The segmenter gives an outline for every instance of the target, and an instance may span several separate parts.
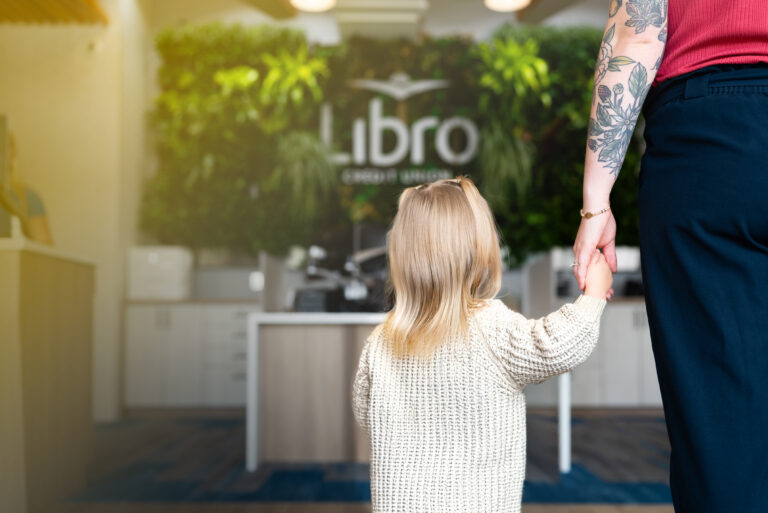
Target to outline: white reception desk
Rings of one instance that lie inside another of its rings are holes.
[[[383,313],[250,313],[247,322],[246,467],[251,472],[258,468],[260,461],[338,461],[342,459],[367,460],[367,445],[360,439],[362,432],[351,426],[351,382],[361,347],[370,331],[385,318]],[[559,466],[562,473],[569,472],[571,467],[570,400],[570,373],[558,377]]]

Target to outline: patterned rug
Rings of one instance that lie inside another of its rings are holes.
[[[97,453],[100,457],[91,486],[75,497],[74,501],[169,502],[354,502],[370,500],[368,465],[356,463],[298,464],[265,464],[255,473],[245,472],[243,458],[244,420],[239,418],[135,419],[119,423],[99,426],[97,430]],[[573,415],[573,470],[564,476],[557,472],[556,418],[550,413],[531,413],[528,419],[528,459],[527,478],[524,489],[524,502],[541,503],[671,503],[667,479],[669,451],[663,419],[660,415],[624,414],[619,411],[610,415]]]

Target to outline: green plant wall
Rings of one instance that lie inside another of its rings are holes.
[[[335,202],[338,175],[327,151],[315,136],[316,112],[323,95],[322,84],[329,73],[326,59],[314,55],[300,32],[266,26],[253,28],[213,24],[169,29],[157,36],[157,48],[163,62],[158,75],[161,89],[152,115],[159,169],[145,184],[141,213],[141,228],[160,242],[198,247],[224,247],[253,256],[262,250],[283,255],[292,244],[307,244],[319,224],[332,223],[343,214],[324,207]]]
[[[168,29],[156,39],[162,62],[159,77],[161,89],[152,118],[157,140],[158,171],[146,184],[142,212],[142,229],[161,242],[186,244],[193,247],[222,246],[249,253],[265,250],[280,255],[292,244],[329,243],[328,233],[351,233],[351,222],[366,221],[387,225],[395,213],[397,197],[406,184],[354,185],[340,181],[341,167],[332,163],[329,151],[317,139],[320,104],[325,101],[333,110],[333,151],[350,149],[353,120],[367,116],[368,103],[377,93],[350,88],[351,81],[365,78],[385,80],[395,73],[405,73],[413,79],[446,79],[451,86],[415,96],[401,103],[379,94],[385,114],[410,123],[425,116],[471,118],[481,131],[478,157],[463,166],[449,166],[440,161],[428,136],[423,169],[444,169],[471,175],[491,202],[513,265],[522,262],[527,254],[557,245],[570,245],[578,227],[584,152],[592,86],[593,67],[601,36],[598,30],[504,27],[490,41],[478,43],[459,37],[418,41],[379,41],[356,37],[337,47],[309,47],[301,33],[270,27],[247,28],[215,24]],[[639,162],[639,142],[634,141],[611,198],[619,228],[617,244],[636,245],[636,181]]]
[[[599,30],[584,28],[561,29],[548,27],[505,27],[496,34],[496,39],[524,42],[532,39],[539,47],[538,55],[547,63],[549,79],[546,89],[549,105],[544,106],[528,98],[518,120],[509,119],[508,124],[524,126],[533,147],[530,186],[521,198],[515,198],[515,186],[510,183],[500,189],[500,195],[509,199],[505,204],[495,206],[494,211],[505,241],[515,262],[521,262],[529,252],[545,250],[554,246],[572,246],[580,220],[582,183],[588,119],[592,99],[593,69],[602,34]],[[628,151],[623,168],[614,187],[611,198],[613,212],[618,224],[617,245],[637,245],[637,217],[636,198],[642,139],[638,130]],[[506,103],[515,102],[515,94],[511,92],[504,95],[495,95],[494,102],[502,113]]]

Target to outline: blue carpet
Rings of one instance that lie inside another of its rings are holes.
[[[95,483],[82,493],[74,497],[74,501],[119,502],[186,502],[190,501],[249,502],[345,502],[371,501],[367,465],[351,463],[293,465],[291,469],[281,465],[264,465],[257,474],[266,475],[259,486],[251,490],[239,490],[220,485],[216,490],[201,490],[199,481],[170,481],[159,479],[159,475],[166,470],[168,465],[142,463],[122,470],[106,479]],[[611,482],[602,480],[579,465],[574,465],[570,473],[561,475],[558,482],[545,482],[525,481],[523,501],[534,503],[671,503],[671,496],[667,483],[641,482]],[[236,470],[225,478],[231,485],[250,476],[242,470]],[[354,480],[333,478],[334,474],[356,474],[360,477]]]
[[[245,472],[243,457],[243,419],[179,419],[153,424],[151,420],[99,426],[96,436],[103,446],[96,448],[116,458],[87,489],[73,497],[73,501],[96,502],[370,502],[369,466],[361,463],[263,464],[256,473]],[[529,468],[522,501],[533,503],[630,503],[634,504],[671,503],[671,495],[666,481],[669,453],[663,424],[653,417],[635,418],[627,414],[605,419],[574,419],[574,464],[570,474],[557,475],[556,449],[553,445],[555,417],[531,415],[529,430]]]
[[[557,483],[536,482],[526,481],[524,487],[523,502],[542,503],[632,503],[636,504],[659,503],[671,503],[671,494],[667,483],[641,482],[608,482],[602,480],[579,465],[574,464],[570,473],[561,475],[561,481]]]

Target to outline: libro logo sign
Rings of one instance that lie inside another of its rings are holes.
[[[342,173],[344,183],[378,183],[399,181],[403,183],[420,182],[452,177],[453,173],[447,169],[396,168],[392,166],[408,164],[415,166],[423,165],[426,160],[425,150],[427,137],[433,137],[435,150],[440,160],[448,165],[457,166],[466,164],[472,160],[477,152],[479,141],[479,132],[473,121],[464,117],[452,117],[442,120],[434,116],[421,117],[409,125],[397,117],[384,115],[382,98],[373,97],[368,104],[367,118],[353,119],[350,151],[337,153],[333,156],[337,163],[345,167]],[[351,87],[387,95],[400,103],[418,94],[448,87],[450,82],[443,80],[423,80],[413,81],[405,74],[399,73],[392,76],[388,81],[368,80],[355,80],[350,83]],[[325,144],[332,147],[333,113],[330,104],[323,104],[321,114],[320,135]],[[454,148],[451,143],[453,133],[462,132],[463,148]],[[386,131],[391,133],[394,144],[385,149],[384,140]]]

